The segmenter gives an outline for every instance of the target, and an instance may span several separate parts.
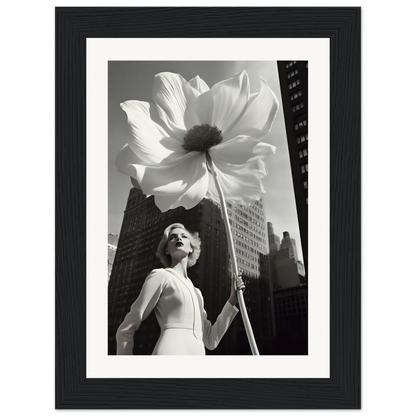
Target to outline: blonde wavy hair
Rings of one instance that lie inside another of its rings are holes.
[[[191,248],[193,249],[192,253],[188,255],[187,268],[192,267],[197,261],[200,255],[201,251],[201,241],[198,232],[192,233],[186,229],[184,225],[180,223],[175,223],[168,226],[164,231],[161,241],[160,241],[156,252],[156,256],[160,259],[161,263],[166,267],[170,267],[171,263],[171,256],[165,252],[170,232],[174,229],[178,228],[182,229],[188,233],[190,241]]]

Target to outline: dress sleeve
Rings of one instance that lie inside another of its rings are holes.
[[[119,327],[116,334],[117,348],[117,355],[132,355],[133,347],[134,343],[133,338],[142,321],[145,320],[156,305],[164,288],[166,278],[160,270],[153,270],[147,277],[143,285],[138,297],[131,307],[129,313],[125,316],[124,320]]]
[[[213,326],[207,318],[207,314],[204,308],[203,311],[203,339],[205,347],[210,350],[214,350],[218,345],[235,317],[239,311],[235,306],[233,306],[227,301]],[[202,295],[200,291],[200,295],[203,300]]]

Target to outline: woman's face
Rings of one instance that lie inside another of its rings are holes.
[[[189,235],[186,231],[180,228],[175,228],[170,231],[168,238],[166,252],[171,255],[172,258],[182,258],[190,254],[191,250],[192,250],[190,242]]]

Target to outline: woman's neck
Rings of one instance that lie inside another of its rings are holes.
[[[181,260],[177,262],[178,261],[173,260],[171,266],[169,267],[177,273],[185,277],[186,278],[188,278],[187,273],[187,257]]]

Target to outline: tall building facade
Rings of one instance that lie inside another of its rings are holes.
[[[269,242],[267,232],[267,225],[262,199],[244,207],[227,202],[227,209],[232,232],[234,237],[234,243],[238,267],[246,286],[244,294],[245,303],[256,341],[260,354],[268,354],[272,347],[272,342],[274,334],[274,322],[272,289],[268,267],[267,253],[269,252]],[[250,355],[251,353],[242,319],[239,314],[230,332],[233,339],[239,340],[233,353]],[[231,273],[231,262],[227,268]]]
[[[276,336],[274,345],[274,349],[278,355],[308,355],[308,293],[307,286],[302,286],[273,291],[273,296],[275,312],[276,328]]]
[[[301,239],[302,251],[304,260],[306,276],[308,272],[308,61],[277,61],[281,91],[282,101],[292,173]]]
[[[274,232],[273,226],[271,222],[267,222],[268,237],[269,245],[269,252],[272,253],[276,252],[276,251],[280,250],[280,239]]]
[[[234,241],[238,267],[241,273],[248,277],[260,278],[260,254],[265,254],[269,253],[267,229],[262,199],[249,206],[243,206],[232,204],[227,201],[227,209],[231,227],[234,237]]]
[[[108,297],[109,328],[108,339],[108,354],[115,354],[116,349],[115,334],[131,305],[138,295],[145,279],[152,269],[163,267],[155,255],[158,244],[166,227],[175,222],[183,223],[190,231],[199,233],[202,244],[201,256],[195,266],[188,269],[188,275],[203,294],[208,317],[213,323],[230,295],[231,267],[224,224],[219,205],[208,199],[204,199],[195,207],[189,210],[179,208],[162,213],[155,205],[153,197],[147,197],[138,189],[132,187],[128,198],[109,286]],[[260,344],[270,345],[270,332],[274,329],[267,322],[273,314],[271,307],[271,294],[269,280],[260,275],[261,257],[268,249],[265,231],[266,228],[262,200],[249,207],[242,207],[227,203],[227,208],[235,245],[238,266],[246,283],[245,299],[254,334],[258,337]],[[241,317],[238,315],[215,351],[207,351],[207,354],[246,354],[248,346]],[[141,355],[151,354],[160,331],[153,311],[136,332],[133,353]]]
[[[275,336],[272,342],[272,350],[274,354],[281,355],[301,355],[308,354],[308,290],[303,265],[298,259],[295,240],[291,238],[289,232],[285,231],[279,249],[271,249],[267,258],[269,266],[269,272],[273,295],[272,300],[274,314],[274,322]],[[272,224],[268,223],[269,242],[275,240],[275,236]]]
[[[108,281],[110,280],[112,269],[114,262],[118,241],[118,236],[114,234],[110,233],[108,236]]]
[[[281,244],[281,249],[288,249],[289,258],[293,259],[296,263],[298,260],[298,256],[296,247],[296,243],[294,239],[290,238],[290,236],[289,232],[285,231],[283,234],[283,238]]]

